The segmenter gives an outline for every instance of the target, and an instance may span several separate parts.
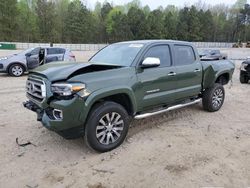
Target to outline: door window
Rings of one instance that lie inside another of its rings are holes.
[[[144,57],[144,59],[148,57],[150,57],[159,58],[160,60],[160,67],[167,67],[171,66],[171,63],[170,50],[168,45],[159,45],[157,46],[151,47],[147,52]]]
[[[192,47],[190,46],[180,45],[176,45],[174,46],[175,54],[175,62],[176,66],[187,65],[191,64],[195,62],[195,55]]]
[[[38,55],[40,51],[40,48],[36,48],[34,49],[29,53],[32,55]]]
[[[48,47],[47,52],[48,55],[55,54],[64,54],[65,53],[65,49],[59,48],[49,48]]]

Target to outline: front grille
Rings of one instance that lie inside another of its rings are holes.
[[[41,80],[36,78],[29,77],[26,83],[26,88],[27,96],[30,98],[35,100],[39,102],[42,102],[46,96],[46,87],[44,81]]]

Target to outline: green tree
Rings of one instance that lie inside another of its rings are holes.
[[[66,40],[67,42],[78,43],[86,43],[90,42],[93,37],[93,33],[94,31],[92,26],[94,26],[94,21],[92,24],[93,19],[92,14],[80,0],[74,0],[69,4],[68,8],[66,24],[67,25],[66,30]]]
[[[0,41],[43,42],[94,43],[105,43],[123,40],[138,39],[153,39],[164,38],[194,41],[199,41],[230,42],[240,40],[245,41],[250,40],[250,24],[249,5],[245,5],[248,0],[237,0],[235,4],[229,7],[223,4],[211,6],[200,0],[195,5],[190,7],[178,8],[172,5],[166,7],[160,6],[158,9],[151,11],[149,6],[142,7],[140,0],[131,0],[128,4],[112,7],[114,6],[106,1],[102,4],[97,2],[94,10],[90,10],[86,6],[88,0],[0,0]]]
[[[17,19],[18,13],[17,4],[17,0],[7,0],[9,1],[4,0],[0,0],[0,41],[13,41],[16,39],[15,32],[16,34],[17,24]]]
[[[214,25],[213,18],[212,14],[210,10],[205,11],[205,12],[202,10],[200,10],[198,14],[199,19],[200,23],[200,29],[201,41],[207,41],[205,42],[213,41],[213,35],[211,31],[215,30],[214,29]]]
[[[146,17],[144,13],[141,9],[135,7],[131,7],[128,12],[127,17],[128,15],[128,21],[130,28],[131,31],[133,36],[133,39],[137,40],[140,39],[145,39],[146,35],[147,27]]]
[[[37,18],[37,17],[34,10],[35,5],[34,1],[28,0],[20,0],[17,7],[18,7],[18,10],[19,14],[17,18],[17,25],[16,36],[18,41],[21,41],[34,42],[39,40],[37,22],[36,24]]]
[[[109,41],[108,34],[106,29],[107,25],[107,19],[108,15],[113,8],[110,3],[104,3],[101,9],[100,20],[100,33],[99,33],[101,37],[101,41],[107,43]]]
[[[186,7],[182,9],[179,12],[179,19],[177,25],[177,39],[180,40],[188,40],[189,35],[188,31],[189,27],[188,26],[189,8]]]
[[[178,9],[174,6],[170,6],[172,5],[168,6],[165,10],[164,27],[165,38],[170,39],[176,39],[176,32],[178,20]]]
[[[146,16],[147,17],[148,17],[151,11],[149,6],[147,5],[143,7],[143,11]]]
[[[55,7],[55,3],[51,1],[43,0],[37,0],[37,4],[35,9],[36,11],[37,18],[37,22],[39,30],[40,39],[44,42],[55,42],[57,37],[56,29],[55,28],[56,20]]]
[[[56,37],[56,41],[61,42],[66,42],[65,37],[66,39],[66,30],[67,26],[66,22],[67,18],[67,13],[68,7],[70,3],[70,0],[54,0],[55,6],[55,23]]]
[[[132,38],[132,34],[130,30],[128,20],[127,15],[123,14],[119,9],[115,8],[110,11],[107,18],[107,22],[106,29],[109,36],[109,41],[111,42],[115,42],[120,41],[129,40]]]
[[[147,21],[148,29],[146,34],[146,38],[151,39],[163,39],[165,37],[164,34],[164,15],[162,11],[158,9],[153,11],[148,15]]]
[[[198,12],[195,6],[193,6],[189,9],[188,18],[188,40],[191,41],[201,41],[202,37],[200,32],[201,28],[201,24],[198,16]]]

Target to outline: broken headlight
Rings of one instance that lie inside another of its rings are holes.
[[[87,90],[85,84],[81,83],[56,83],[51,85],[51,90],[53,94],[57,96],[68,97],[73,95],[77,93],[80,95],[78,96],[84,97],[88,96],[90,94]]]

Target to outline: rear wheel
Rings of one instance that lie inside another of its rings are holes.
[[[218,111],[222,106],[224,102],[225,95],[225,91],[223,85],[216,83],[213,87],[206,89],[204,93],[203,92],[202,104],[203,102],[203,107],[206,111],[213,112]]]
[[[87,123],[85,131],[85,139],[88,145],[95,150],[99,152],[106,152],[112,150],[121,145],[125,138],[127,134],[129,126],[129,117],[127,111],[119,104],[112,102],[105,102],[102,104],[97,106],[92,110]]]
[[[8,71],[11,76],[18,77],[22,76],[24,73],[24,69],[22,65],[18,64],[14,64],[10,66],[9,71]]]

